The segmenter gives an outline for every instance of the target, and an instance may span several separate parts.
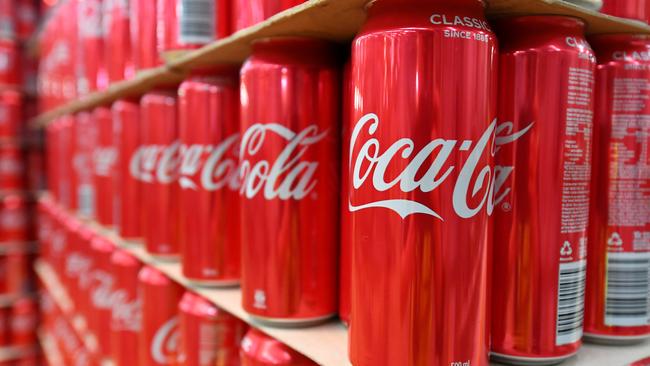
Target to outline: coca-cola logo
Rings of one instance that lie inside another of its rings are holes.
[[[239,133],[227,138],[217,145],[202,145],[198,144],[190,145],[183,145],[181,148],[181,159],[179,183],[182,189],[198,190],[200,186],[203,190],[210,191],[220,190],[226,186],[233,190],[239,189],[238,172],[238,161],[236,160],[239,138]],[[198,175],[198,182],[194,177]]]
[[[174,355],[178,350],[179,331],[178,326],[179,321],[178,317],[173,317],[163,324],[156,332],[152,340],[150,351],[154,361],[160,364],[167,364],[170,357]]]
[[[117,158],[117,150],[113,147],[104,147],[102,148],[97,148],[93,153],[93,158],[95,173],[96,175],[104,177],[110,177]]]
[[[265,200],[272,200],[278,198],[282,200],[294,199],[299,200],[304,198],[313,191],[318,182],[314,177],[319,164],[317,161],[306,161],[304,156],[309,148],[324,139],[329,131],[321,131],[319,127],[315,125],[308,126],[301,131],[297,133],[279,124],[273,123],[266,124],[254,124],[243,134],[240,149],[240,172],[241,184],[240,193],[249,199],[253,198],[261,191]],[[287,142],[286,145],[274,161],[262,160],[252,162],[261,149],[269,134],[279,137]]]
[[[476,215],[483,207],[487,206],[488,215],[492,213],[493,207],[503,200],[510,191],[499,192],[514,168],[510,166],[497,166],[493,168],[488,165],[479,166],[484,154],[495,154],[501,147],[522,137],[533,127],[533,122],[520,131],[514,133],[512,122],[506,122],[498,125],[495,119],[477,141],[438,138],[428,143],[418,151],[413,140],[407,137],[399,139],[382,152],[381,142],[373,136],[379,128],[380,120],[376,114],[366,114],[356,124],[351,135],[349,163],[354,190],[360,190],[368,180],[376,192],[386,192],[396,187],[405,194],[418,190],[424,193],[432,192],[441,186],[451,176],[453,171],[459,169],[452,196],[453,209],[460,218],[470,218]],[[423,203],[408,199],[387,199],[368,202],[349,202],[349,211],[353,212],[375,208],[384,208],[395,212],[403,219],[410,215],[419,214],[429,215],[444,221],[442,217],[432,208]],[[391,163],[399,159],[407,160],[406,167],[395,177],[390,180],[386,179]],[[468,152],[468,156],[461,168],[447,164],[455,151]],[[365,130],[368,138],[362,142],[359,138]],[[474,204],[468,203],[468,197],[472,197]],[[427,168],[423,165],[428,161],[432,162]]]
[[[112,296],[112,326],[114,330],[125,331],[139,332],[141,328],[142,319],[141,303],[140,299],[130,297],[127,291],[123,289],[117,289]]]
[[[181,146],[178,141],[168,145],[147,145],[141,146],[135,151],[130,160],[129,165],[129,170],[132,177],[137,180],[148,183],[152,183],[156,182],[164,184],[170,184],[176,182],[182,158],[181,153]]]

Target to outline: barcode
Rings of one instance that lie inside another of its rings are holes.
[[[641,326],[650,325],[650,252],[646,253],[609,253],[607,261],[607,282],[605,316],[605,324],[609,326]]]
[[[559,274],[558,301],[556,332],[556,346],[574,343],[582,338],[583,328],[586,269],[586,260],[582,260],[577,262],[565,263],[560,264]]]
[[[215,4],[214,0],[181,0],[178,10],[179,20],[179,44],[203,44],[211,42],[215,39]]]
[[[79,212],[82,216],[93,218],[94,217],[95,209],[94,205],[95,199],[95,194],[93,186],[88,184],[83,184],[78,186],[78,191],[77,193]]]

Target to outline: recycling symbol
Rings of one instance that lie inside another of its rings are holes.
[[[565,241],[562,247],[560,252],[562,256],[571,256],[573,252],[571,245],[569,241]]]
[[[607,243],[611,246],[620,246],[624,243],[623,242],[619,234],[615,232],[612,235],[609,239]]]

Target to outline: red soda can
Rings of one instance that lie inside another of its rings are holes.
[[[37,328],[39,319],[38,314],[38,307],[37,303],[34,299],[27,297],[23,297],[15,302],[12,306],[11,311],[10,331],[11,333],[11,342],[13,346],[30,346],[38,344],[37,335]]]
[[[38,3],[33,0],[16,0],[16,33],[20,39],[26,40],[33,35],[36,30],[38,22]]]
[[[500,72],[499,124],[496,129],[495,160],[499,180],[495,186],[494,239],[494,259],[492,290],[492,357],[515,365],[556,363],[575,354],[581,345],[584,312],[587,230],[589,207],[595,57],[584,36],[584,22],[578,19],[559,16],[525,16],[503,19],[497,23],[501,43]]]
[[[53,178],[57,180],[56,185],[59,191],[56,195],[59,204],[63,207],[68,209],[72,208],[72,196],[75,187],[72,186],[73,181],[71,177],[72,173],[72,164],[74,133],[73,127],[75,122],[74,116],[66,115],[61,118],[57,123],[59,124],[57,133],[56,150],[56,156],[53,156],[54,164],[57,164],[56,170],[57,176]]]
[[[305,0],[233,0],[233,32],[252,26],[263,21],[279,12],[301,4],[305,2]]]
[[[179,132],[183,159],[179,169],[180,200],[180,243],[183,273],[189,280],[204,285],[231,285],[239,283],[240,274],[239,193],[238,160],[239,138],[239,77],[236,68],[192,76],[183,82],[179,89]]]
[[[10,319],[11,307],[0,307],[0,346],[6,347],[11,345],[10,323]]]
[[[6,281],[6,287],[7,293],[15,295],[29,293],[34,291],[34,276],[32,268],[33,262],[33,256],[23,250],[13,251],[6,254],[6,264],[7,268]]]
[[[16,29],[16,7],[15,0],[4,0],[0,2],[0,38],[12,39],[15,37]]]
[[[113,294],[115,290],[115,275],[111,263],[111,256],[115,250],[115,244],[105,238],[97,236],[90,243],[93,256],[93,271],[91,275],[91,282],[88,293],[90,297],[91,313],[88,320],[90,329],[93,329],[94,335],[97,337],[99,354],[103,357],[110,357],[111,353],[111,324],[113,305]]]
[[[646,122],[650,114],[650,35],[597,35],[589,40],[596,52],[598,63],[596,82],[596,107],[594,127],[594,159],[592,175],[593,193],[591,197],[590,226],[588,251],[586,308],[585,313],[585,338],[602,343],[628,343],[650,338],[650,207],[647,203],[650,199],[650,177],[647,173],[650,157],[647,150],[650,142],[650,128]]]
[[[112,106],[113,126],[113,143],[116,153],[115,167],[113,178],[113,186],[117,189],[114,193],[114,224],[120,236],[127,239],[135,239],[142,237],[141,222],[142,224],[141,209],[142,196],[141,184],[131,172],[137,172],[139,167],[139,159],[136,155],[140,141],[140,105],[135,101],[125,99],[116,101]]]
[[[104,62],[104,40],[105,36],[102,21],[102,0],[84,0],[76,2],[77,12],[79,41],[78,44],[78,53],[79,57],[78,68],[77,89],[79,95],[84,95],[97,90],[102,90],[108,86],[108,79],[106,73]]]
[[[131,78],[134,73],[134,68],[131,55],[131,46],[129,0],[108,0],[104,2],[103,20],[105,35],[105,42],[106,68],[109,81],[112,83]]]
[[[142,298],[142,329],[139,340],[139,366],[163,366],[172,364],[177,361],[179,336],[178,323],[178,304],[183,293],[183,288],[179,285],[151,266],[144,266],[138,275],[139,287]]]
[[[350,237],[352,249],[350,360],[355,365],[486,365],[488,361],[488,341],[489,217],[492,207],[492,190],[495,180],[491,149],[496,123],[496,39],[484,17],[483,2],[479,0],[442,1],[436,0],[381,0],[371,6],[366,23],[352,45],[351,80],[355,92],[353,117],[344,143],[349,145],[349,156],[343,159],[349,164],[348,203],[342,208],[350,211]],[[396,318],[389,314],[403,314]]]
[[[97,221],[103,225],[109,227],[113,226],[114,200],[115,191],[118,187],[113,187],[113,179],[116,169],[116,158],[117,152],[113,143],[114,139],[113,120],[111,109],[107,107],[99,107],[94,109],[92,118],[97,130],[97,138],[93,153],[94,184],[96,189]]]
[[[68,232],[68,246],[65,258],[66,262],[65,269],[65,278],[68,285],[67,289],[71,299],[75,299],[74,305],[76,311],[82,314],[86,314],[85,302],[83,300],[86,294],[87,286],[85,286],[82,292],[81,285],[83,281],[88,281],[86,277],[92,272],[92,260],[87,247],[91,244],[88,239],[88,235],[89,228],[82,224],[76,219],[72,218],[73,225]]]
[[[20,48],[18,42],[10,39],[0,39],[0,85],[9,86],[14,86],[19,87],[22,81],[21,54]]]
[[[349,210],[344,209],[348,201],[348,186],[344,183],[341,187],[341,198],[340,205],[341,209],[340,224],[340,231],[341,235],[340,239],[339,276],[339,317],[345,325],[349,326],[350,322],[351,284],[351,256],[352,252],[351,243],[350,213]],[[350,121],[353,111],[352,104],[354,93],[350,80],[351,64],[349,61],[345,64],[343,76],[342,121],[342,136],[349,136]],[[350,178],[347,164],[341,164],[341,182],[347,182]],[[349,156],[349,145],[345,143],[341,145],[343,158]]]
[[[12,142],[0,144],[0,190],[8,191],[23,190],[26,188],[26,169],[24,159],[24,150],[19,144]],[[65,130],[61,130],[63,134],[68,132]],[[67,182],[60,182],[60,184],[64,184]],[[65,194],[65,192],[61,192],[61,195]],[[65,195],[61,197],[64,199]]]
[[[73,294],[75,301],[75,308],[83,315],[85,319],[90,320],[90,318],[95,316],[94,308],[90,294],[91,290],[94,285],[95,269],[100,263],[97,258],[91,244],[96,236],[96,233],[87,226],[83,225],[79,228],[77,238],[79,243],[75,245],[79,258],[79,265],[83,271],[79,271],[77,282],[78,294]]]
[[[640,20],[650,24],[650,3],[646,0],[604,0],[601,12],[610,15],[619,17]]]
[[[0,197],[0,243],[5,243],[14,242],[23,243],[28,241],[34,239],[32,231],[33,227],[31,220],[31,211],[29,205],[24,196],[16,194],[13,194]]]
[[[60,190],[58,178],[58,170],[60,166],[60,162],[57,160],[58,156],[58,150],[60,147],[58,143],[60,128],[59,119],[53,121],[45,128],[46,150],[46,157],[45,164],[48,188],[49,194],[51,195],[54,202],[59,202],[59,192]]]
[[[191,292],[185,292],[179,304],[179,329],[181,340],[179,354],[185,365],[202,366],[220,365],[225,366],[240,366],[239,346],[247,327],[246,323],[218,308],[207,300]]]
[[[180,145],[178,141],[177,102],[176,92],[171,90],[150,92],[144,95],[141,100],[141,144],[143,150],[140,161],[141,167],[138,171],[139,178],[142,182],[142,196],[143,234],[147,251],[152,255],[160,258],[171,259],[177,258],[180,249],[178,242],[178,195],[179,189],[177,182],[180,163]]]
[[[119,365],[127,365],[133,362],[139,351],[139,334],[142,328],[142,303],[138,289],[137,277],[142,266],[141,262],[126,251],[117,248],[111,256],[111,263],[115,277],[115,289],[112,296],[113,300],[111,327],[111,350],[112,360]]]
[[[66,215],[64,222],[64,228],[66,243],[66,247],[64,255],[62,258],[62,270],[59,274],[59,279],[68,294],[74,299],[75,299],[78,294],[77,279],[82,269],[78,260],[77,253],[80,251],[79,246],[79,231],[82,223],[73,215]]]
[[[76,115],[73,130],[73,149],[71,181],[72,197],[72,208],[82,216],[88,218],[96,218],[96,190],[94,178],[94,169],[93,152],[98,142],[98,133],[97,124],[94,122],[92,114],[88,112],[81,112]]]
[[[253,45],[253,53],[243,66],[241,73],[241,123],[240,176],[242,180],[240,193],[241,227],[257,229],[241,231],[242,259],[242,299],[244,310],[258,319],[276,323],[307,324],[331,317],[337,310],[337,286],[339,155],[340,73],[336,48],[327,42],[308,38],[279,38],[259,41]],[[303,50],[297,55],[295,49]]]
[[[156,7],[157,0],[130,0],[129,4],[131,16],[130,19],[130,29],[132,49],[132,54],[135,70],[140,70],[154,67],[161,64],[157,48],[157,5]]]
[[[21,94],[19,92],[11,90],[6,90],[1,92],[0,93],[0,139],[12,139],[17,140],[22,137],[23,127],[23,120],[22,109],[23,107]]]
[[[198,48],[218,39],[226,37],[231,33],[231,18],[230,1],[226,0],[156,0],[158,22],[157,37],[157,47],[159,52]]]
[[[241,342],[240,354],[241,366],[315,366],[317,364],[301,354],[295,351],[278,341],[255,329],[250,328]]]

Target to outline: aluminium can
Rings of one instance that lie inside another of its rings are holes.
[[[352,246],[350,360],[355,366],[378,365],[486,365],[488,361],[488,288],[490,255],[489,215],[493,206],[492,190],[496,180],[492,154],[496,126],[497,42],[484,15],[483,1],[474,0],[446,1],[432,0],[383,0],[371,4],[365,24],[352,44],[351,81],[355,92],[352,119],[343,143],[349,145],[349,155],[342,159],[349,169],[347,205],[342,208],[350,211],[349,233]]]
[[[142,303],[141,294],[138,290],[138,274],[142,267],[142,263],[127,251],[117,248],[112,254],[110,259],[115,279],[115,284],[112,296],[112,308],[110,329],[111,337],[111,358],[118,365],[127,365],[136,360],[139,350],[139,335],[142,329]]]
[[[497,182],[495,190],[492,296],[492,358],[512,364],[554,364],[575,354],[580,349],[583,328],[588,218],[589,214],[591,155],[593,125],[595,57],[584,36],[585,22],[575,18],[558,16],[523,16],[499,20],[496,24],[500,42],[499,123],[496,132],[496,152]]]
[[[301,354],[258,330],[251,328],[242,340],[240,351],[241,366],[315,366],[317,364]]]
[[[597,87],[594,132],[594,158],[592,183],[594,188],[591,204],[587,275],[587,289],[585,323],[585,337],[590,341],[615,344],[637,342],[650,337],[650,191],[650,123],[650,35],[596,35],[589,40],[596,52],[598,63],[596,78]]]
[[[301,325],[322,321],[337,312],[337,270],[339,210],[340,88],[340,61],[336,47],[327,42],[309,38],[277,38],[261,40],[253,44],[253,52],[241,70],[241,139],[239,156],[241,185],[240,212],[242,228],[250,228],[241,232],[243,309],[257,319],[271,323]]]

